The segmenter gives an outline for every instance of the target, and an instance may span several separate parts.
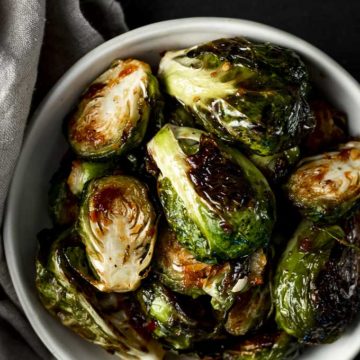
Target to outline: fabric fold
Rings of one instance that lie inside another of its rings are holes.
[[[122,9],[120,3],[112,0],[3,0],[0,3],[0,147],[0,219],[3,218],[5,202],[9,186],[17,159],[20,152],[30,108],[34,109],[58,79],[82,56],[106,40],[127,30]],[[0,244],[0,360],[23,359],[50,359],[51,356],[34,332],[22,311],[11,281],[5,259],[2,238]]]

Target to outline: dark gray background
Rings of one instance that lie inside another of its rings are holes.
[[[240,18],[261,22],[287,31],[308,41],[327,53],[337,61],[358,80],[360,79],[360,0],[302,0],[298,1],[288,0],[211,0],[207,1],[195,0],[121,0],[128,25],[130,29],[154,22],[176,18],[198,16],[218,16]]]

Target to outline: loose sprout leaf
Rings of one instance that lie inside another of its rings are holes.
[[[83,196],[78,225],[81,237],[85,245],[88,258],[99,280],[93,283],[99,290],[104,291],[125,292],[134,290],[139,286],[141,281],[147,274],[147,270],[151,260],[157,232],[157,220],[155,212],[148,196],[148,190],[140,181],[132,177],[117,175],[113,175],[93,180],[88,185]]]
[[[194,114],[200,125],[223,140],[230,141],[244,147],[252,152],[262,155],[274,154],[290,148],[300,143],[301,139],[311,131],[315,124],[306,99],[309,86],[307,69],[299,56],[291,50],[268,43],[257,43],[241,38],[231,38],[217,40],[187,49],[166,52],[160,63],[159,75],[167,93],[175,98]]]

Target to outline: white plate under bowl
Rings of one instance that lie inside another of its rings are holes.
[[[342,68],[325,54],[303,40],[282,31],[260,24],[243,20],[219,18],[189,18],[163,22],[147,26],[128,32],[105,43],[89,53],[79,61],[62,77],[43,102],[32,119],[13,179],[7,205],[4,230],[5,251],[9,269],[19,299],[28,318],[36,332],[56,358],[64,360],[95,360],[116,359],[101,349],[81,339],[50,316],[41,305],[37,297],[34,282],[34,264],[37,245],[36,235],[42,228],[51,226],[47,211],[47,193],[49,181],[56,169],[67,146],[62,134],[61,125],[64,117],[75,103],[83,89],[116,58],[136,57],[149,62],[156,67],[160,58],[160,54],[163,50],[185,47],[221,37],[227,37],[239,35],[262,41],[269,41],[292,48],[301,54],[309,63],[313,79],[335,105],[347,113],[352,134],[360,134],[360,85]],[[360,349],[360,322],[333,344],[320,346],[301,356],[301,360],[351,360]]]

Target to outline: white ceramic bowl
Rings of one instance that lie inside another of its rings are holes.
[[[51,226],[47,211],[47,191],[50,178],[55,171],[67,146],[61,130],[62,120],[74,104],[84,88],[116,58],[137,57],[156,65],[160,58],[160,54],[163,50],[186,47],[216,38],[240,35],[263,41],[269,41],[292,48],[301,54],[309,63],[313,79],[337,107],[348,114],[352,134],[360,134],[360,85],[343,69],[325,54],[303,40],[279,30],[260,24],[243,20],[216,18],[190,18],[163,22],[143,27],[114,38],[92,51],[75,64],[59,81],[40,106],[32,120],[13,179],[7,205],[4,230],[5,250],[10,272],[17,294],[27,316],[36,332],[56,358],[65,360],[95,360],[116,359],[98,347],[85,341],[64,327],[47,313],[38,300],[34,284],[34,263],[37,244],[36,235],[42,228]],[[360,322],[332,345],[324,345],[312,350],[301,356],[301,360],[351,360],[360,349]]]

